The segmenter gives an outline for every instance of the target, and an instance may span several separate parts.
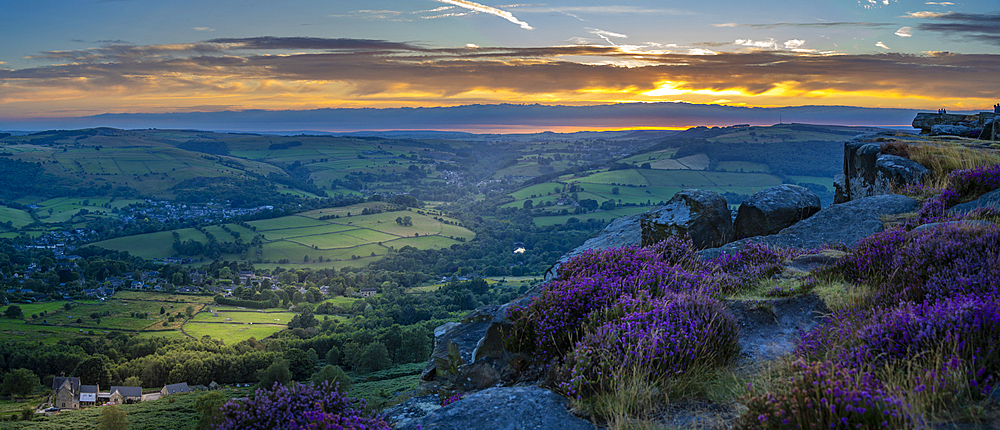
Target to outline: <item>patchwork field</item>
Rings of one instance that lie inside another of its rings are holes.
[[[259,233],[263,240],[259,259],[252,250],[247,256],[235,255],[223,255],[228,259],[248,259],[261,264],[301,265],[306,264],[328,267],[356,267],[370,262],[404,246],[412,246],[420,249],[443,248],[475,237],[474,233],[458,224],[457,220],[445,217],[434,211],[399,211],[360,215],[366,209],[385,208],[385,203],[372,202],[346,207],[318,210],[292,216],[248,222],[256,231],[231,224],[226,225],[246,242]],[[99,242],[93,245],[131,253],[140,257],[161,259],[175,255],[173,232],[168,231],[120,238]],[[194,229],[177,230],[181,241],[192,240],[208,244],[205,235]],[[233,237],[218,225],[205,228],[221,242],[234,241]],[[396,218],[410,217],[410,226],[397,223]]]

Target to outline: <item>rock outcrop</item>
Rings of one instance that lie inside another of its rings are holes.
[[[919,203],[911,198],[899,195],[881,195],[830,206],[821,210],[811,217],[795,224],[774,235],[753,237],[736,241],[718,248],[707,249],[700,252],[705,258],[711,258],[724,253],[732,254],[737,252],[749,243],[764,243],[772,246],[802,248],[816,248],[826,244],[842,244],[850,247],[856,245],[860,240],[884,229],[881,217],[885,215],[893,215],[916,211]]]
[[[931,136],[951,135],[952,136],[962,136],[970,133],[975,129],[971,127],[960,125],[942,124],[932,126],[930,133]]]
[[[997,129],[997,121],[1000,116],[997,112],[984,111],[974,115],[931,113],[918,113],[912,123],[913,128],[921,129],[921,134],[928,134],[936,136],[945,135],[963,136],[993,141],[1000,140],[1000,134]]]
[[[928,171],[924,166],[906,158],[881,153],[881,142],[892,135],[891,131],[854,137],[845,143],[843,179],[839,182],[835,181],[837,192],[835,203],[840,203],[880,195],[892,194],[893,188],[921,182]]]
[[[986,193],[977,199],[969,202],[956,205],[949,209],[949,213],[953,215],[970,212],[978,208],[990,208],[996,210],[1000,210],[1000,189]]]
[[[669,237],[688,235],[698,248],[707,248],[720,246],[733,240],[735,234],[733,228],[732,217],[725,198],[716,192],[693,189],[686,189],[679,192],[663,207],[644,213],[640,218],[642,245],[644,246],[656,243]]]
[[[775,234],[783,229],[811,216],[821,209],[820,199],[815,193],[801,186],[784,184],[754,194],[740,205],[734,225],[735,235],[742,238]]]
[[[535,386],[524,387],[499,387],[487,389],[464,397],[457,401],[418,418],[411,419],[400,424],[399,429],[406,430],[414,430],[418,428],[425,430],[530,430],[594,430],[595,426],[589,422],[572,415],[567,409],[567,400],[551,391]]]

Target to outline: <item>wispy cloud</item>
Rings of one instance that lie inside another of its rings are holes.
[[[874,9],[889,5],[891,1],[893,4],[898,0],[858,0],[858,5],[866,9]]]
[[[909,12],[902,17],[911,18],[936,18],[944,16],[949,13],[940,12],[922,11],[916,12]]]
[[[485,13],[497,16],[518,25],[523,29],[528,30],[534,30],[529,24],[514,17],[512,13],[493,7],[465,0],[435,0],[439,2],[449,4],[471,10],[477,12]]]
[[[843,95],[834,102],[847,103],[851,95],[868,94],[877,103],[908,97],[923,102],[945,98],[984,100],[1000,98],[1000,90],[989,71],[1000,69],[1000,54],[949,54],[905,55],[899,54],[827,55],[771,49],[800,49],[806,44],[800,40],[741,40],[745,46],[767,47],[740,52],[717,52],[702,48],[653,49],[637,52],[635,47],[585,45],[524,48],[508,47],[475,47],[435,48],[413,43],[378,40],[262,37],[215,39],[190,44],[112,45],[92,49],[44,52],[32,57],[48,64],[18,69],[0,68],[0,107],[44,105],[47,111],[70,108],[99,99],[114,109],[124,105],[147,106],[149,100],[162,100],[163,106],[198,106],[223,97],[228,104],[277,109],[383,102],[396,105],[439,105],[460,102],[491,102],[515,100],[560,100],[570,103],[657,99],[647,95],[668,87],[672,97],[709,102],[722,98],[749,103],[762,98],[772,105],[795,100],[828,100],[835,95]],[[573,59],[588,58],[586,63]]]
[[[532,13],[563,13],[586,14],[654,14],[677,15],[691,15],[695,12],[679,9],[650,8],[635,6],[616,5],[594,6],[550,6],[523,4],[525,5],[511,5],[506,8],[515,9],[519,12]]]
[[[913,28],[911,27],[901,27],[901,28],[897,30],[894,34],[900,37],[912,37]]]
[[[208,27],[193,27],[194,30],[199,31],[206,31],[210,32],[215,31],[215,29]]]
[[[918,25],[918,30],[937,32],[967,39],[971,39],[993,44],[1000,45],[1000,13],[986,14],[949,13],[935,14],[931,16],[921,16],[932,20]]]
[[[597,36],[603,39],[613,46],[618,46],[609,38],[613,37],[618,38],[628,38],[628,36],[623,34],[617,33],[612,32],[594,28],[587,28],[588,32]]]
[[[876,46],[883,49],[887,50],[891,49],[889,47],[885,45],[881,40],[874,45]]]
[[[948,6],[952,6],[956,3],[950,2],[937,2],[927,1],[929,2],[925,2],[925,4],[930,5]]]
[[[734,27],[757,28],[799,27],[817,27],[821,28],[830,27],[885,27],[899,25],[894,23],[868,22],[818,22],[814,23],[777,23],[755,24],[722,23],[716,24],[712,24],[713,27],[727,28]]]

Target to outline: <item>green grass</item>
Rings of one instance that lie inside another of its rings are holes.
[[[254,337],[259,340],[268,337],[286,328],[288,323],[282,324],[229,324],[207,323],[198,323],[190,322],[184,325],[184,331],[195,338],[200,338],[207,335],[214,339],[218,339],[229,345],[233,345],[244,340]]]
[[[11,222],[14,228],[18,229],[33,222],[31,215],[29,213],[19,209],[15,209],[5,206],[0,206],[0,222]]]
[[[292,318],[296,314],[292,312],[280,312],[280,313],[249,311],[229,311],[219,310],[216,317],[212,312],[200,312],[188,322],[191,323],[243,323],[266,324],[287,324]]]
[[[583,221],[591,219],[603,220],[609,222],[612,220],[622,217],[646,212],[653,208],[645,207],[630,207],[628,208],[621,208],[610,211],[602,211],[584,214],[536,217],[534,219],[534,223],[539,226],[548,226],[558,224],[565,224],[569,218],[576,218]]]
[[[193,430],[200,416],[193,408],[198,397],[204,393],[195,392],[172,395],[155,401],[140,402],[130,405],[119,405],[118,407],[125,412],[131,430]],[[103,407],[92,407],[79,410],[67,410],[46,418],[30,422],[0,422],[0,429],[75,430],[91,430],[95,428]],[[224,395],[236,397],[245,395],[245,391],[235,391],[225,390]]]
[[[744,172],[749,173],[753,172],[760,173],[767,173],[771,171],[768,165],[760,163],[741,161],[720,161],[717,166],[717,170],[731,172]]]

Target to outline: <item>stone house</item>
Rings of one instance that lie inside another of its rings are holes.
[[[186,381],[181,383],[165,385],[159,392],[164,396],[173,394],[186,393],[191,391]]]
[[[78,409],[80,406],[80,379],[77,377],[57,377],[53,379],[53,389],[55,393],[53,399],[53,405],[62,409]]]
[[[109,400],[115,404],[129,404],[141,401],[142,393],[142,387],[112,386],[109,392],[110,394]]]
[[[358,294],[359,296],[364,298],[369,297],[375,297],[377,292],[376,289],[370,288],[365,288],[360,290]]]

